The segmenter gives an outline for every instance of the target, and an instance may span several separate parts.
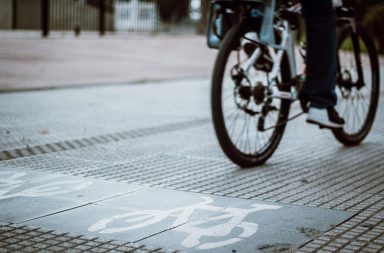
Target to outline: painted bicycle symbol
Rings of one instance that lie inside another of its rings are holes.
[[[56,181],[51,182],[56,178],[50,178],[49,182],[39,181],[34,185],[25,187],[29,180],[23,179],[29,175],[24,172],[0,171],[0,186],[4,186],[0,190],[0,200],[12,198],[17,197],[37,197],[50,196],[62,194],[85,189],[94,183],[92,181],[88,181],[81,179],[71,179],[57,180],[61,178],[59,176]]]
[[[190,248],[194,247],[198,249],[211,249],[228,245],[233,244],[242,240],[250,237],[258,231],[258,224],[244,221],[247,216],[252,213],[264,210],[272,210],[281,208],[281,206],[260,204],[252,204],[250,208],[223,207],[213,205],[213,199],[209,197],[201,197],[202,201],[195,204],[177,208],[165,210],[137,210],[127,213],[114,216],[102,220],[91,226],[88,230],[91,232],[96,232],[104,234],[118,233],[142,228],[156,224],[168,217],[177,217],[172,225],[173,230],[187,234],[186,238],[182,243],[183,247]],[[195,221],[191,221],[191,216],[196,211],[207,211],[216,212],[220,214],[204,219]],[[205,243],[201,241],[208,236],[215,242]],[[231,235],[233,231],[240,233],[236,236]]]

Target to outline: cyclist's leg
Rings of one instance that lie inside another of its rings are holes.
[[[301,0],[303,8],[303,13],[306,21],[307,47],[306,59],[307,71],[306,83],[304,89],[305,94],[309,97],[312,106],[320,108],[335,106],[337,98],[335,93],[336,71],[336,24],[335,15],[331,0]]]
[[[306,56],[307,74],[306,81],[303,92],[309,99],[311,106],[309,114],[310,119],[309,122],[319,124],[325,127],[341,127],[344,122],[333,109],[337,102],[337,97],[335,91],[337,63],[336,62],[336,19],[334,10],[332,0],[301,0],[303,8],[303,14],[306,20],[307,50]]]

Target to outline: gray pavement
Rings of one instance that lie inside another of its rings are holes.
[[[180,81],[169,81],[125,86],[121,85],[9,93],[0,93],[0,252],[262,252],[384,252],[384,129],[383,102],[381,102],[373,129],[362,145],[346,149],[336,141],[330,132],[306,124],[303,117],[289,123],[283,140],[274,156],[264,166],[248,169],[241,169],[230,162],[221,151],[214,135],[210,118],[209,101],[210,88],[208,79],[192,79]],[[299,110],[297,104],[292,111]]]
[[[111,35],[101,38],[97,36],[83,35],[77,39],[67,35],[63,37],[53,33],[48,39],[40,39],[40,33],[14,32],[8,32],[0,31],[0,91],[9,90],[52,88],[103,84],[108,85],[112,83],[142,82],[185,78],[208,77],[211,72],[216,52],[207,48],[204,36],[190,35],[141,35],[137,34],[121,35]]]
[[[210,78],[217,51],[206,48],[206,37],[199,35],[145,35],[141,34],[111,35],[101,38],[94,35],[83,35],[77,38],[61,32],[52,33],[49,39],[41,39],[39,32],[13,32],[0,31],[0,91],[11,91],[65,87],[71,87],[135,83],[140,82],[149,82],[163,80],[181,80],[187,78]],[[380,58],[382,69],[384,68],[384,57]],[[303,68],[299,60],[298,61],[299,69]]]

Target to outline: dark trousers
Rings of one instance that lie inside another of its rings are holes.
[[[336,62],[336,20],[334,10],[332,4],[332,0],[300,0],[303,8],[303,14],[305,18],[307,39],[307,49],[306,56],[307,74],[303,92],[308,96],[311,106],[318,108],[325,108],[335,106],[337,102],[337,97],[335,92],[336,76],[336,71],[337,67]]]

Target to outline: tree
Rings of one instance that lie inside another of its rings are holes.
[[[104,6],[106,11],[112,13],[114,12],[114,1],[112,0],[87,0],[87,4],[94,7],[99,8],[101,4],[101,1],[104,1]]]
[[[349,6],[354,7],[355,11],[356,19],[359,25],[360,25],[369,32],[369,33],[374,39],[376,43],[379,47],[380,52],[384,54],[384,36],[382,30],[382,26],[384,23],[384,9],[383,0],[343,0],[345,6]]]
[[[359,21],[357,22],[362,22],[363,19],[365,14],[369,8],[375,5],[382,3],[382,0],[343,0],[344,5],[347,6],[352,7],[355,9],[356,19]]]
[[[201,0],[200,8],[201,14],[201,16],[198,28],[198,32],[199,34],[203,34],[206,33],[208,25],[209,20],[208,19],[209,5],[210,1],[208,0]]]
[[[382,25],[383,27],[384,21],[384,5],[382,4],[377,4],[368,9],[367,13],[364,15],[363,24],[365,28],[366,26],[367,31],[374,37],[380,53],[384,53],[384,35]]]
[[[162,21],[166,23],[176,23],[182,21],[184,18],[188,17],[190,0],[158,0],[158,5],[159,15]]]

